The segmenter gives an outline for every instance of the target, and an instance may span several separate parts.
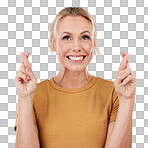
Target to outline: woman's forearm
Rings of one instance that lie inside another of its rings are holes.
[[[105,148],[131,148],[132,146],[132,116],[135,100],[135,98],[131,98],[133,99],[123,100],[119,102],[119,106],[117,115],[114,127],[110,137],[106,143]]]
[[[18,117],[17,121],[16,136],[15,148],[38,148],[40,147],[39,143],[39,139],[37,127],[34,123],[33,116],[33,107],[32,102],[30,98],[24,98],[20,100],[25,100],[23,101],[18,101]]]

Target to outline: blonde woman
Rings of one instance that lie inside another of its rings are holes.
[[[50,46],[50,50],[56,52],[61,65],[60,71],[56,76],[39,83],[37,83],[37,80],[31,69],[28,59],[29,53],[25,54],[21,52],[22,59],[21,66],[18,73],[15,78],[18,94],[18,102],[16,118],[16,123],[14,129],[16,132],[16,148],[83,148],[131,148],[132,142],[132,114],[135,100],[136,78],[133,74],[129,66],[129,55],[122,51],[122,59],[115,82],[105,80],[90,74],[89,73],[86,68],[93,58],[93,53],[95,49],[99,57],[99,50],[97,42],[97,32],[95,23],[91,15],[83,9],[79,7],[68,7],[60,11],[55,18],[50,31],[50,38],[51,42]]]

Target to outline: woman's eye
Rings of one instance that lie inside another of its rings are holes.
[[[88,38],[89,40],[89,36],[85,35],[84,34],[83,38]]]
[[[66,38],[66,41],[68,37],[69,39],[69,36],[67,36],[63,37],[64,41]]]
[[[70,36],[66,36],[62,38],[65,40],[70,40]],[[85,35],[82,37],[85,38],[84,41],[85,40],[87,39],[86,38],[89,39],[89,36]]]

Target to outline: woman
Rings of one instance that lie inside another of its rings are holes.
[[[51,51],[55,51],[61,64],[61,67],[58,75],[49,80],[48,79],[42,82],[38,83],[32,71],[28,60],[29,54],[21,53],[22,59],[20,70],[15,78],[15,82],[18,90],[18,97],[17,118],[15,126],[16,136],[16,147],[24,147],[31,148],[35,147],[54,148],[104,148],[131,148],[132,140],[132,114],[135,100],[136,78],[133,74],[129,66],[129,54],[122,52],[122,59],[116,79],[114,83],[110,81],[90,75],[86,68],[92,59],[94,50],[95,49],[99,57],[99,53],[97,39],[97,33],[96,26],[91,15],[86,11],[79,7],[69,7],[60,11],[57,15],[53,23],[50,31]]]

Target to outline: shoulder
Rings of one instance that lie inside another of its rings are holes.
[[[119,104],[118,96],[115,89],[114,82],[115,81],[104,80],[106,79],[100,78],[98,76],[98,90],[99,90],[101,91],[97,91],[103,96],[104,96],[104,97],[107,102],[107,100],[111,103],[109,104],[113,104],[113,102],[117,102],[115,103]]]
[[[110,81],[99,77],[97,77],[98,81],[97,82],[98,87],[106,90],[113,90],[114,88],[114,81]]]
[[[37,88],[39,89],[44,88],[47,84],[49,80],[47,79],[41,82],[37,83]]]
[[[42,93],[47,90],[48,81],[50,80],[47,79],[41,82],[37,83],[36,87],[36,91],[35,94],[37,95]]]

